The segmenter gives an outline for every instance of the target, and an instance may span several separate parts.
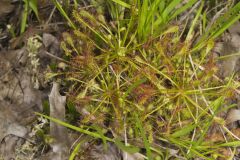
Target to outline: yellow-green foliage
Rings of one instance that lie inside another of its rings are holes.
[[[215,38],[226,29],[229,24],[237,19],[232,19],[216,28],[210,28],[211,33],[205,28],[199,28],[199,24],[208,22],[203,15],[207,12],[204,8],[204,3],[199,3],[193,22],[186,30],[182,25],[176,25],[175,18],[197,2],[192,0],[180,9],[176,7],[180,2],[176,0],[171,2],[158,0],[153,1],[147,0],[142,2],[138,0],[121,2],[116,0],[112,2],[107,0],[107,6],[97,6],[100,8],[85,10],[73,10],[73,17],[77,29],[65,35],[62,46],[71,64],[64,78],[70,82],[69,99],[75,103],[77,110],[83,111],[81,123],[87,125],[94,124],[112,132],[116,136],[124,141],[125,130],[130,144],[140,147],[145,147],[149,158],[153,155],[158,154],[163,157],[167,150],[158,150],[159,141],[173,145],[180,149],[178,154],[187,158],[199,157],[213,159],[211,152],[215,150],[218,145],[204,140],[210,127],[214,124],[225,129],[223,121],[219,116],[225,100],[229,98],[226,93],[234,91],[238,86],[232,78],[227,82],[217,78],[216,60],[211,56]],[[202,32],[203,36],[197,37],[194,30]],[[231,11],[239,9],[239,3]],[[228,136],[229,141],[234,141],[233,137]],[[104,11],[108,9],[113,12]],[[106,15],[111,16],[106,19]],[[228,143],[224,141],[219,143]]]

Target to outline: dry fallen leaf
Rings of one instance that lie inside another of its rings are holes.
[[[123,152],[123,160],[144,160],[144,158],[145,156],[139,153],[130,154],[126,152]]]
[[[10,1],[2,0],[0,2],[0,19],[4,20],[4,17],[10,13],[14,10],[14,5],[12,5]]]
[[[226,120],[227,124],[232,123],[236,121],[239,121],[240,119],[240,110],[236,109],[232,109],[228,112]]]
[[[120,156],[121,158],[121,153],[119,149],[113,144],[111,143],[107,143],[107,150],[104,150],[104,148],[103,144],[99,145],[94,145],[91,149],[89,154],[91,158],[91,159],[98,160],[117,160],[121,159]]]
[[[16,158],[15,152],[15,148],[19,140],[20,140],[19,137],[12,135],[10,135],[6,137],[5,136],[4,141],[3,139],[0,147],[0,152],[2,155],[4,159],[5,160],[11,160]]]
[[[67,132],[67,128],[58,124],[54,123],[55,122],[50,122],[50,135],[54,138],[54,142],[51,145],[51,146],[53,150],[53,154],[51,158],[54,159],[61,160],[65,160],[68,156],[68,146],[69,140]],[[65,112],[66,96],[61,96],[59,92],[59,85],[55,82],[54,81],[53,86],[51,92],[49,96],[50,110],[50,117],[56,118],[60,120],[64,121],[65,117]]]
[[[206,139],[207,142],[215,143],[216,142],[224,142],[225,140],[222,134],[223,133],[212,133],[214,134],[209,134]]]
[[[59,56],[60,50],[60,43],[57,38],[50,34],[46,33],[44,33],[42,39],[44,45],[47,51],[54,55]]]
[[[232,151],[228,148],[223,148],[218,151],[220,152],[219,155],[220,153],[222,157],[219,157],[218,160],[225,160],[230,159],[230,158],[232,155]]]
[[[221,56],[227,56],[229,55],[238,53],[240,50],[240,34],[239,36],[240,30],[240,23],[237,23],[233,25],[228,29],[229,31],[228,35],[227,32],[223,37],[222,36],[223,42],[217,42],[214,48],[214,52],[218,53]],[[230,56],[220,60],[219,66],[220,76],[224,78],[231,75],[233,72],[239,70],[239,66],[237,64],[240,58],[240,56],[238,55],[233,55],[235,56]]]
[[[20,124],[18,120],[20,115],[14,110],[14,107],[17,107],[9,103],[2,101],[0,101],[0,143],[1,141],[0,148],[0,154],[3,154],[4,158],[6,159],[10,157],[10,158],[14,156],[15,148],[17,142],[19,138],[23,138],[27,135],[28,131],[26,127]]]
[[[25,128],[21,122],[22,117],[23,118],[26,118],[25,115],[21,114],[24,112],[21,112],[14,108],[16,108],[20,106],[15,106],[12,104],[8,103],[4,101],[0,101],[0,137],[0,141],[6,136],[10,134],[15,135],[19,137],[24,137],[27,133],[27,128]]]
[[[234,128],[236,129],[232,129],[231,132],[238,137],[240,137],[240,128]]]

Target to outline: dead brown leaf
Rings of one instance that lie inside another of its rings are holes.
[[[68,156],[68,152],[67,152],[69,140],[67,132],[67,128],[58,124],[54,123],[55,122],[50,122],[50,134],[54,139],[54,140],[53,144],[51,144],[53,151],[52,159],[65,160]],[[55,82],[54,81],[53,86],[51,92],[49,96],[50,110],[50,117],[56,118],[63,121],[65,120],[65,112],[66,96],[61,96],[59,92],[59,85]]]
[[[240,119],[240,110],[236,109],[232,109],[228,112],[226,120],[227,124],[234,123],[232,122],[239,121]]]
[[[4,18],[7,14],[11,13],[14,9],[14,5],[12,5],[10,1],[2,0],[0,2],[0,19]]]

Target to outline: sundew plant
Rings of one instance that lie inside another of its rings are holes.
[[[141,151],[148,159],[167,159],[171,157],[187,159],[198,158],[208,159],[227,158],[233,157],[240,142],[238,137],[228,128],[223,115],[227,109],[236,105],[227,103],[238,91],[239,84],[235,79],[234,75],[223,79],[218,76],[218,60],[214,58],[212,50],[218,37],[240,18],[240,4],[230,0],[225,2],[197,0],[123,0],[92,0],[88,7],[75,8],[71,14],[67,15],[62,8],[60,2],[55,5],[67,20],[72,28],[70,32],[64,34],[64,40],[61,45],[68,63],[67,71],[56,73],[64,76],[63,82],[68,88],[68,99],[80,113],[79,127],[48,117],[48,118],[67,127],[88,135],[94,139],[102,139],[103,143],[109,141],[115,143],[121,150],[132,153]],[[213,128],[225,138],[218,141],[208,140],[209,134],[214,134]],[[231,155],[223,154],[227,149]],[[110,132],[112,137],[106,135]]]

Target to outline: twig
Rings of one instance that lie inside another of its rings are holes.
[[[50,52],[44,51],[44,53],[51,57],[64,62],[69,64],[71,63],[63,59],[52,54]]]
[[[48,19],[45,24],[46,25],[50,22],[56,9],[56,6],[54,6],[53,10],[52,10]]]

